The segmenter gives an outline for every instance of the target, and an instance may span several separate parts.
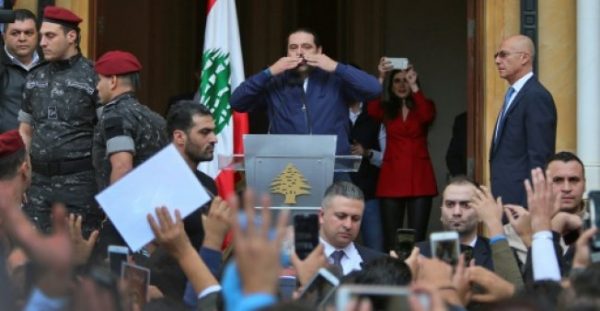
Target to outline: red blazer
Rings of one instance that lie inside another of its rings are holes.
[[[370,116],[383,122],[386,128],[386,144],[376,192],[377,197],[402,197],[433,196],[437,195],[437,187],[434,173],[429,154],[427,144],[428,125],[435,119],[435,105],[419,91],[411,95],[415,104],[408,114],[406,120],[402,120],[402,114],[392,120],[384,120],[384,111],[379,100],[370,101],[367,108]]]

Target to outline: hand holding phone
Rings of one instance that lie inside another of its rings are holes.
[[[111,272],[115,275],[121,275],[122,262],[127,262],[127,257],[129,253],[129,249],[125,246],[115,245],[108,245],[108,256],[110,268]]]
[[[394,249],[400,260],[404,260],[409,257],[415,245],[415,229],[402,229],[400,228],[396,230],[396,244]]]
[[[432,257],[437,258],[453,266],[455,266],[458,262],[460,251],[459,237],[457,231],[446,231],[444,232],[438,232],[432,233],[430,237],[431,251]]]
[[[319,245],[319,220],[317,214],[301,214],[294,216],[294,245],[295,251],[298,257],[303,260]]]
[[[409,61],[408,58],[388,58],[388,62],[389,60],[392,65],[394,70],[395,69],[404,70],[408,69],[409,65]]]

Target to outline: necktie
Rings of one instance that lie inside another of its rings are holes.
[[[504,101],[500,115],[498,119],[498,122],[496,132],[494,139],[495,143],[502,132],[502,130],[503,130],[506,113],[508,109],[510,99],[513,94],[514,94],[515,90],[513,87],[509,87],[505,95]]]
[[[341,261],[344,255],[344,251],[342,250],[337,250],[339,251],[334,251],[330,256],[333,260],[333,265],[339,268],[342,273],[343,271],[343,267],[342,269]]]

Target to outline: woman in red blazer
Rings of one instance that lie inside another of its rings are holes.
[[[406,210],[408,215],[408,227],[416,230],[415,241],[425,240],[431,207],[432,198],[437,195],[437,188],[434,173],[429,154],[427,144],[428,127],[435,118],[435,107],[432,101],[426,98],[419,86],[416,72],[413,67],[403,70],[395,70],[387,59],[383,56],[378,67],[381,84],[389,73],[387,90],[387,101],[376,100],[368,103],[368,114],[384,123],[386,130],[386,144],[376,194],[381,200],[381,217],[383,221],[384,237],[384,242],[387,249],[392,249],[396,241],[396,229],[403,226],[404,215]]]

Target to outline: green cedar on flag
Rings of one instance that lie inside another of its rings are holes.
[[[228,102],[232,92],[244,79],[243,63],[240,42],[235,0],[207,0],[208,5],[202,64],[201,82],[199,88],[200,102],[209,107],[215,119],[216,131],[218,141],[215,147],[213,162],[201,162],[199,169],[215,179],[221,196],[225,197],[234,192],[234,171],[220,171],[218,167],[218,155],[243,154],[242,135],[248,132],[248,123],[247,114],[233,112]]]

